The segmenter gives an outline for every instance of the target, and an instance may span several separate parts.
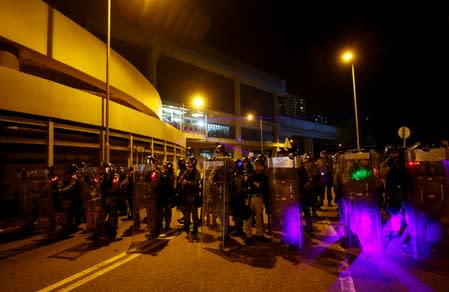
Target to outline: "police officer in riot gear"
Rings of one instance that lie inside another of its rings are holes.
[[[310,236],[314,236],[314,233],[312,225],[312,217],[311,210],[314,216],[317,215],[315,210],[317,202],[316,197],[317,187],[319,179],[319,175],[314,163],[310,160],[310,156],[307,154],[303,154],[301,164],[299,171],[299,180],[301,183],[300,187],[302,212],[303,212],[305,220],[305,225],[306,233]]]
[[[180,179],[185,171],[186,171],[186,158],[182,157],[177,160],[177,165],[178,169],[177,169],[175,185],[175,191],[174,198],[172,203],[173,207],[175,207],[182,212],[182,204],[183,204],[181,196],[181,188]],[[180,218],[176,221],[181,224],[184,224],[184,218]]]
[[[387,153],[388,157],[381,167],[382,170],[381,174],[384,180],[385,196],[385,206],[388,213],[393,214],[397,214],[403,212],[404,204],[408,195],[410,182],[404,159],[404,149],[395,146],[387,148]]]
[[[95,229],[92,235],[92,239],[96,239],[104,233],[106,232],[107,237],[111,240],[115,238],[117,234],[118,224],[118,203],[119,181],[118,176],[115,172],[113,165],[109,163],[105,165],[105,171],[102,175],[101,183],[100,184],[101,200],[102,204],[100,209],[100,213],[97,221]],[[105,222],[106,218],[108,220]]]
[[[199,222],[198,209],[195,204],[196,198],[199,194],[200,173],[197,168],[197,159],[193,156],[189,156],[186,161],[186,169],[178,179],[179,190],[180,194],[179,195],[183,203],[181,209],[183,214],[184,222],[184,231],[190,232],[190,240],[198,240],[198,232]]]
[[[61,233],[62,236],[66,236],[70,233],[76,231],[78,226],[75,221],[74,202],[78,201],[81,196],[81,184],[79,178],[77,174],[78,170],[77,166],[75,164],[71,164],[65,171],[64,178],[62,182],[62,186],[58,189],[58,193],[59,193],[62,200],[62,207],[64,215],[64,219],[62,228]]]
[[[159,216],[161,213],[158,201],[161,196],[162,191],[160,187],[161,185],[160,180],[161,182],[162,173],[160,169],[157,165],[159,161],[155,156],[147,156],[145,159],[145,163],[150,166],[151,170],[151,174],[150,175],[151,179],[150,184],[150,191],[144,203],[146,211],[146,220],[148,231],[146,236],[149,241],[155,240],[159,236],[161,229],[159,225],[160,220]]]
[[[134,215],[133,213],[134,211],[134,169],[133,167],[129,167],[125,175],[125,177],[120,183],[120,187],[122,194],[124,197],[126,201],[127,209],[127,215],[128,219],[132,219]]]
[[[214,150],[214,157],[210,160],[220,160],[224,162],[224,167],[217,167],[211,170],[208,176],[209,185],[208,204],[209,202],[208,211],[212,217],[212,223],[216,225],[218,217],[220,219],[220,223],[223,227],[223,232],[224,240],[229,240],[230,238],[229,229],[231,208],[230,203],[235,186],[234,181],[235,175],[234,171],[235,161],[230,156],[224,145],[218,144]]]
[[[231,195],[230,206],[234,223],[235,224],[234,229],[229,234],[235,236],[240,236],[244,234],[243,230],[244,220],[248,219],[245,213],[245,197],[242,189],[243,185],[243,176],[245,170],[241,159],[237,159],[235,162],[234,174],[233,179],[231,183]]]
[[[320,173],[320,185],[319,206],[323,206],[325,199],[327,202],[327,206],[331,207],[333,198],[332,194],[333,182],[333,173],[334,169],[332,160],[329,156],[328,150],[324,150],[320,152],[320,158],[316,162],[316,164]]]
[[[51,164],[48,168],[48,173],[47,177],[49,192],[50,205],[49,208],[50,208],[49,212],[50,212],[49,216],[50,220],[49,231],[51,232],[57,230],[57,219],[56,217],[58,212],[62,212],[61,200],[58,191],[58,182],[59,178],[56,174],[55,166]]]
[[[164,162],[162,170],[158,188],[160,190],[158,200],[158,209],[159,213],[158,218],[158,230],[164,231],[168,231],[170,228],[172,213],[172,202],[174,197],[175,191],[174,187],[176,178],[174,173],[173,166],[172,162]]]
[[[269,197],[269,184],[268,177],[265,173],[265,160],[261,157],[259,157],[254,161],[255,169],[253,173],[244,174],[244,187],[247,198],[245,202],[246,206],[249,206],[252,215],[245,221],[244,229],[246,237],[245,242],[248,245],[252,245],[254,241],[252,228],[253,228],[252,218],[255,217],[256,225],[256,233],[257,235],[256,240],[265,241],[268,239],[263,234],[264,230],[263,213],[264,205],[264,201],[267,202]]]

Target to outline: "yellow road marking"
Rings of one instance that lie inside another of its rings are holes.
[[[51,291],[66,284],[75,280],[85,275],[101,268],[113,262],[118,260],[123,257],[128,255],[127,251],[122,253],[116,256],[104,261],[85,270],[66,278],[60,281],[42,289],[38,290],[38,292],[46,292]]]
[[[70,291],[94,279],[130,261],[139,256],[141,256],[141,254],[133,254],[128,257],[121,260],[101,270],[82,279],[70,285],[59,290],[60,291]]]

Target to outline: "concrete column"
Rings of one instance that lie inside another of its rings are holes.
[[[312,153],[312,154],[314,153],[313,138],[309,137],[304,137],[304,152],[307,153]]]
[[[48,129],[47,150],[47,158],[48,166],[53,165],[54,165],[54,122],[50,120],[48,124]]]
[[[234,82],[234,114],[238,118],[234,120],[235,132],[235,138],[237,143],[236,148],[237,148],[241,150],[242,137],[241,139],[241,119],[242,115],[241,110],[241,88],[240,86],[241,84],[239,79],[235,79]],[[232,156],[237,158],[241,157],[242,153],[238,154],[235,150]]]
[[[147,50],[146,59],[146,77],[148,78],[155,88],[157,88],[157,60],[160,55],[160,50],[156,47],[152,47],[154,48],[150,48]]]
[[[132,166],[133,164],[133,155],[134,149],[133,140],[133,136],[131,133],[129,136],[129,147],[130,153],[129,151],[128,167]]]
[[[273,105],[274,113],[273,111],[274,116],[274,120],[275,124],[274,125],[274,135],[275,143],[279,143],[280,141],[279,132],[280,134],[279,115],[279,107],[278,103],[279,103],[278,95],[275,93],[273,93]]]

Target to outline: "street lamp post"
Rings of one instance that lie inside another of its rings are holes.
[[[198,112],[204,105],[204,99],[202,95],[201,94],[197,94],[193,99],[193,104],[197,111]],[[208,133],[208,131],[207,126],[208,128],[207,121],[207,115],[205,111],[203,111],[204,121],[204,129],[205,141],[207,141]]]
[[[205,141],[207,141],[208,137],[208,121],[206,112],[204,112],[204,120],[205,136]]]
[[[104,162],[109,163],[110,159],[109,124],[109,113],[110,91],[110,74],[109,70],[110,56],[110,42],[111,20],[111,0],[108,0],[107,7],[107,41],[106,64],[106,105],[105,116],[106,131],[105,138],[101,137],[102,141],[105,139],[105,142],[101,143],[104,149],[102,149],[102,158]],[[103,115],[103,110],[101,114]],[[103,116],[102,120],[103,122]]]
[[[264,152],[263,141],[263,123],[262,118],[263,117],[259,116],[259,120],[260,134],[260,138],[261,150],[261,154],[265,153]]]
[[[261,149],[261,153],[262,155],[264,151],[263,142],[263,123],[262,116],[258,116],[259,120],[260,136],[260,143]],[[252,114],[248,114],[247,117],[248,120],[254,120],[255,118],[256,117]]]
[[[355,76],[354,63],[352,62],[353,58],[353,56],[352,52],[348,51],[342,55],[342,60],[346,63],[351,62],[352,74],[353,91],[354,103],[355,121],[356,131],[356,135],[357,151],[360,151],[359,133],[358,116],[357,106],[356,89]]]
[[[180,128],[183,133],[184,131],[184,127],[185,127],[184,123],[185,115],[185,107],[183,102],[182,104],[182,108],[181,117]]]

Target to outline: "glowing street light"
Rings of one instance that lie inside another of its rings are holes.
[[[346,63],[351,63],[352,71],[353,94],[354,100],[355,117],[356,133],[357,151],[360,151],[359,132],[358,117],[357,104],[356,91],[355,76],[354,65],[353,61],[354,57],[353,53],[350,51],[345,51],[342,55],[341,57],[343,62]]]
[[[107,5],[107,40],[106,63],[106,97],[105,114],[103,110],[104,106],[104,102],[102,100],[102,117],[101,142],[101,154],[103,162],[109,163],[110,161],[109,123],[109,114],[110,92],[110,74],[109,70],[110,64],[110,42],[111,20],[111,0],[108,0]],[[106,133],[104,138],[103,133],[104,125],[106,125]]]
[[[261,149],[261,153],[262,155],[264,151],[263,146],[263,127],[262,116],[258,116],[259,120],[260,136],[260,143]],[[255,120],[256,117],[252,114],[248,114],[247,117],[248,120]]]
[[[200,95],[195,95],[193,99],[193,103],[194,107],[198,110],[204,106],[204,98]]]
[[[204,107],[205,102],[203,96],[200,94],[198,94],[194,96],[192,102],[196,110],[199,112],[200,109]],[[207,140],[208,134],[207,115],[204,111],[204,124],[205,136],[205,140]]]

